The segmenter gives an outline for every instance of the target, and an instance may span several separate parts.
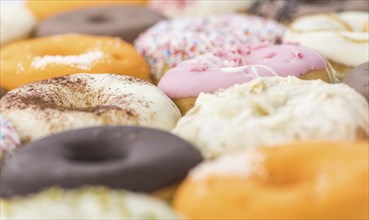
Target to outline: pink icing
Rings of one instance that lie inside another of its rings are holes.
[[[184,61],[178,64],[175,68],[171,69],[163,76],[158,85],[159,88],[171,98],[197,97],[201,92],[212,93],[220,89],[224,89],[232,86],[236,84],[241,84],[249,81],[257,77],[268,76],[300,76],[313,70],[318,70],[327,68],[327,60],[317,52],[311,49],[297,45],[271,45],[267,43],[264,43],[249,47],[239,46],[236,51],[216,51],[212,54],[203,55],[194,59]]]

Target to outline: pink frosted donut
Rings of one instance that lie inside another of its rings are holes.
[[[233,49],[239,45],[259,43],[263,41],[270,41],[275,42],[281,38],[285,30],[284,26],[270,20],[254,16],[229,13],[207,17],[189,17],[163,21],[160,22],[145,32],[136,40],[135,45],[136,49],[145,57],[151,67],[151,71],[154,77],[159,80],[164,72],[184,60],[193,58],[199,55],[212,52],[214,49],[229,50]]]
[[[0,115],[0,159],[4,158],[6,154],[13,152],[20,144],[20,140],[18,136],[10,122],[6,120],[3,116]]]
[[[241,84],[249,81],[257,77],[272,76],[294,76],[307,79],[314,79],[319,78],[328,80],[334,82],[334,71],[331,67],[326,58],[314,50],[298,45],[273,45],[266,43],[262,43],[257,45],[240,47],[236,50],[227,52],[219,50],[199,57],[181,62],[174,68],[169,70],[159,82],[158,87],[172,99],[193,97],[197,97],[201,92],[212,93],[220,89],[225,89],[236,84]]]

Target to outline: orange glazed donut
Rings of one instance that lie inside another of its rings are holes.
[[[143,57],[137,53],[133,46],[117,38],[71,34],[72,35],[63,35],[41,38],[32,39],[14,43],[4,47],[1,51],[0,65],[1,79],[0,86],[8,90],[13,89],[24,84],[45,79],[77,73],[108,73],[132,76],[142,79],[148,79],[149,73],[149,69]]]
[[[43,20],[51,16],[67,11],[86,7],[103,5],[126,4],[146,4],[147,0],[96,0],[92,1],[82,0],[64,0],[60,1],[50,0],[46,1],[34,0],[28,0],[26,3],[27,6],[34,14],[39,20]]]
[[[178,211],[189,219],[324,219],[368,219],[369,208],[368,195],[369,174],[368,157],[368,142],[306,142],[274,147],[260,148],[250,151],[244,151],[237,154],[230,154],[212,161],[201,164],[192,171],[176,193],[174,204]]]

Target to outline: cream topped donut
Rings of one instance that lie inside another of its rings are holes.
[[[369,16],[369,12],[360,12],[349,11],[333,14],[320,14],[303,16],[291,23],[284,37],[284,40],[289,41],[297,41],[303,45],[317,50],[329,59],[337,70],[343,75],[351,68],[369,60],[369,32],[368,28]]]
[[[36,25],[36,20],[32,13],[24,5],[18,4],[10,4],[10,1],[6,4],[1,1],[0,14],[0,28],[1,26],[0,33],[0,46],[10,43],[17,40],[23,39],[29,36],[31,32]]]
[[[192,109],[183,117],[179,120],[173,132],[183,138],[191,142],[201,150],[204,156],[211,158],[237,149],[250,148],[286,143],[298,140],[355,140],[361,138],[367,138],[369,133],[368,122],[369,124],[368,104],[365,98],[347,85],[341,84],[329,84],[319,80],[301,80],[295,77],[260,77],[241,85],[236,85],[228,89],[211,94],[201,93]]]
[[[280,39],[284,33],[285,29],[283,25],[281,25],[274,21],[255,16],[229,13],[230,14],[223,14],[206,17],[191,17],[181,18],[159,22],[145,32],[136,40],[135,45],[136,49],[145,57],[151,68],[151,72],[156,80],[160,79],[165,71],[175,66],[180,62],[184,60],[193,58],[199,55],[209,53],[216,49],[225,50],[231,50],[235,48],[239,45],[248,44],[255,44],[264,41],[270,41],[274,42]]]
[[[20,137],[23,142],[31,141],[53,133],[84,127],[100,125],[138,125],[158,128],[168,130],[174,127],[181,114],[175,105],[168,97],[152,84],[132,77],[109,74],[76,74],[63,77],[54,78],[33,83],[20,87],[9,92],[0,100],[0,113],[10,121],[14,126]]]
[[[158,87],[171,98],[172,98],[183,114],[193,106],[195,99],[201,92],[212,93],[220,89],[224,89],[237,84],[241,84],[249,81],[257,77],[270,76],[295,76],[304,79],[322,79],[329,82],[335,82],[335,72],[326,59],[316,51],[312,49],[297,45],[272,45],[267,43],[263,43],[255,46],[241,47],[236,51],[217,51],[211,54],[203,55],[196,58],[181,62],[175,68],[168,70],[159,82]]]
[[[149,7],[155,10],[164,14],[165,16],[173,18],[173,17],[194,16],[203,16],[222,13],[227,12],[240,12],[245,11],[252,6],[255,0],[233,0],[231,1],[225,0],[209,1],[197,0],[151,0],[149,3]]]

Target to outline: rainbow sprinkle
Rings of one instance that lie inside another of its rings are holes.
[[[265,41],[269,41],[274,42],[282,37],[285,31],[285,27],[274,21],[255,16],[230,13],[227,14],[217,15],[207,17],[189,17],[163,21],[160,22],[145,32],[136,40],[135,45],[136,49],[145,57],[151,68],[151,72],[155,78],[160,79],[165,69],[174,67],[180,62],[186,59],[190,59],[202,54],[209,53],[215,50],[231,50],[240,45],[256,44]]]
[[[20,140],[13,127],[4,117],[0,115],[0,159],[3,159],[7,153],[10,153],[14,151],[20,144]]]

